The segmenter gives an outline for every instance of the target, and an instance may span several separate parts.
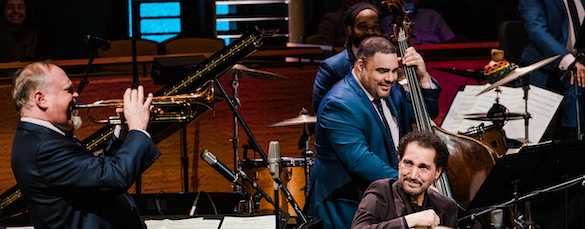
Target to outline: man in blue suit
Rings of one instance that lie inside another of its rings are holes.
[[[146,228],[138,213],[136,205],[126,192],[140,174],[149,167],[160,154],[146,131],[149,120],[152,93],[145,100],[142,85],[136,89],[127,89],[124,95],[124,103],[123,112],[127,122],[128,130],[125,139],[116,138],[112,143],[110,151],[99,154],[87,151],[82,144],[71,135],[74,128],[71,113],[78,94],[73,89],[72,83],[64,71],[55,65],[43,63],[31,63],[19,72],[14,84],[13,98],[21,118],[14,138],[12,152],[12,167],[18,186],[22,191],[30,210],[33,226],[38,229],[55,228]]]
[[[519,2],[519,10],[523,19],[526,32],[530,42],[526,47],[522,55],[521,64],[524,65],[530,64],[551,56],[558,55],[562,56],[560,59],[536,71],[530,73],[530,83],[538,87],[555,89],[555,84],[560,91],[564,91],[565,97],[561,105],[562,113],[562,126],[570,129],[562,132],[574,132],[576,125],[575,101],[578,95],[583,102],[583,96],[575,93],[574,86],[585,87],[585,66],[581,63],[576,63],[576,79],[567,79],[563,82],[560,81],[561,72],[567,69],[575,59],[574,53],[572,53],[576,39],[576,35],[585,14],[583,8],[585,1],[581,0],[523,0]],[[573,23],[573,18],[570,9],[572,3],[575,7],[575,23]],[[582,105],[581,114],[585,110]]]
[[[323,99],[317,114],[316,132],[317,158],[310,174],[309,201],[309,211],[311,215],[321,218],[325,228],[349,228],[363,192],[372,181],[383,178],[396,178],[398,159],[396,152],[399,137],[410,131],[414,115],[406,91],[396,82],[400,65],[416,66],[416,72],[423,88],[423,96],[431,116],[438,114],[438,97],[440,91],[427,71],[423,59],[412,47],[407,49],[404,58],[398,58],[396,48],[384,37],[371,37],[364,40],[357,51],[357,60],[350,74],[336,84]]]
[[[355,53],[362,40],[370,36],[381,34],[378,9],[372,4],[364,2],[360,2],[353,5],[344,12],[343,21],[347,38],[345,45],[345,49],[333,56],[328,58],[322,62],[314,80],[312,98],[313,96],[313,107],[316,114],[322,98],[334,85],[348,74],[351,70],[352,66],[355,61]]]

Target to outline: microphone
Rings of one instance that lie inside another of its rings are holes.
[[[241,185],[239,181],[238,176],[228,168],[225,164],[220,161],[210,152],[205,148],[201,156],[202,160],[203,159],[212,167],[228,180],[233,183],[238,184],[236,185]],[[250,179],[243,171],[239,170],[238,169],[238,173],[243,180],[250,183],[255,190],[259,192],[261,196],[265,198],[269,203],[274,204],[272,198],[261,189],[254,180]]]
[[[279,179],[280,177],[280,160],[281,162],[280,153],[280,149],[279,142],[277,141],[270,141],[269,146],[268,163],[270,172],[272,175],[273,179]]]
[[[111,46],[111,42],[110,41],[100,37],[88,34],[84,36],[83,40],[87,43],[94,46],[96,48],[98,48],[104,50],[109,50]]]
[[[231,171],[225,164],[220,161],[210,152],[206,149],[205,148],[202,154],[201,153],[201,158],[203,159],[212,167],[228,180],[231,182],[236,183],[238,182],[238,179],[234,172]]]

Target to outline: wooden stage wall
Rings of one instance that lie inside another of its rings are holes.
[[[241,79],[239,89],[242,103],[241,112],[251,128],[261,146],[266,150],[269,140],[280,140],[282,156],[300,157],[301,151],[296,147],[302,131],[302,126],[269,128],[268,125],[296,116],[303,107],[308,108],[312,115],[311,101],[312,83],[317,68],[316,64],[292,65],[262,69],[282,74],[289,79],[283,80],[262,80],[247,78]],[[188,125],[188,152],[190,164],[189,173],[190,191],[223,192],[232,191],[231,184],[198,157],[202,149],[207,148],[229,166],[233,166],[232,151],[230,139],[232,131],[232,115],[225,103],[221,101],[216,103],[214,111],[207,112]],[[176,133],[158,144],[163,155],[144,173],[142,189],[147,193],[170,192],[179,192],[183,190],[182,185],[180,157],[180,135]],[[0,193],[15,184],[10,165],[10,156],[12,140],[18,118],[11,99],[11,82],[4,82],[0,87],[0,128]],[[440,122],[446,113],[458,87],[474,81],[450,74],[434,71],[431,67],[456,67],[462,69],[478,69],[488,62],[483,60],[447,61],[428,62],[428,69],[438,80],[443,90],[440,100],[440,114],[435,121]],[[120,76],[116,77],[93,77],[80,98],[81,103],[91,102],[101,99],[120,98],[124,90],[130,83],[130,76]],[[102,126],[90,123],[86,113],[82,113],[84,125],[76,134],[81,140]],[[148,92],[154,92],[159,88],[148,78],[140,78]],[[224,76],[220,79],[227,91],[231,93],[230,81],[232,76]],[[240,128],[240,145],[247,144],[247,138]],[[194,144],[196,129],[199,133],[198,149]]]

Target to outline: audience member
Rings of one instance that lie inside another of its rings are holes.
[[[28,60],[36,57],[37,49],[38,30],[32,25],[30,18],[31,7],[23,0],[4,0],[3,4],[4,8],[3,13],[4,17],[0,21],[0,61]]]

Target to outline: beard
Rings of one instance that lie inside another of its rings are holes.
[[[71,123],[74,130],[75,130],[79,129],[82,125],[82,120],[80,116],[79,115],[77,110],[75,110],[72,112],[71,119]]]
[[[351,42],[353,46],[358,47],[359,47],[362,41],[367,38],[373,35],[369,35],[365,34],[367,35],[356,36],[352,36],[351,38]]]
[[[373,32],[366,32],[359,35],[358,34],[357,36],[355,31],[352,31],[352,33],[350,36],[350,41],[353,46],[358,47],[360,45],[362,41],[369,37],[377,36],[381,36],[382,35],[381,32],[377,31]]]
[[[82,120],[80,116],[79,115],[78,111],[75,107],[76,102],[72,102],[69,107],[69,113],[66,115],[68,116],[67,121],[65,124],[59,124],[58,127],[66,132],[72,132],[75,130],[80,128],[82,124]]]
[[[418,196],[424,193],[428,187],[424,187],[424,184],[421,182],[417,180],[414,180],[406,178],[402,180],[402,188],[404,192],[411,196]],[[409,185],[414,184],[416,185],[416,187],[412,187]],[[408,185],[407,183],[408,181]]]

